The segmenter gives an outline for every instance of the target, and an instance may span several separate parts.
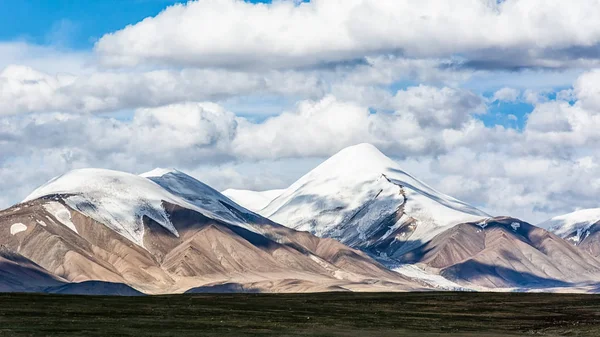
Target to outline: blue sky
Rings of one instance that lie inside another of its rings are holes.
[[[488,113],[479,117],[487,127],[491,127],[495,125],[500,125],[511,128],[522,129],[526,120],[526,115],[532,111],[534,107],[532,104],[524,102],[494,102],[488,106]]]
[[[73,49],[86,49],[91,48],[96,40],[106,33],[118,30],[126,26],[137,22],[147,17],[156,15],[168,6],[178,3],[183,3],[187,1],[169,0],[19,0],[15,1],[3,0],[0,4],[0,40],[9,41],[20,40],[42,45],[51,44]],[[257,0],[251,0],[252,3],[267,3],[271,1]]]
[[[137,22],[146,17],[156,15],[167,6],[182,1],[166,0],[95,0],[91,1],[69,0],[20,0],[18,1],[3,1],[0,5],[0,40],[19,40],[42,45],[52,44],[74,49],[87,49],[92,47],[95,41],[105,33],[120,29],[129,24]]]

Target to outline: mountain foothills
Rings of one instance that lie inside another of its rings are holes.
[[[552,219],[537,227],[518,219],[492,216],[472,206],[437,191],[404,171],[372,145],[360,144],[340,151],[286,189],[260,192],[229,189],[221,193],[190,176],[176,170],[157,169],[141,175],[98,169],[75,170],[53,179],[33,192],[22,202],[0,212],[0,291],[130,295],[194,292],[309,292],[332,291],[411,291],[439,289],[514,291],[564,291],[597,292],[600,281],[600,249],[596,242],[599,211],[587,210]]]

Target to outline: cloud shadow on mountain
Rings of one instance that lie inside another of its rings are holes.
[[[505,281],[511,284],[511,287],[520,288],[535,288],[540,289],[558,287],[569,287],[574,285],[572,283],[566,282],[548,277],[543,277],[527,272],[521,272],[501,266],[497,266],[488,264],[473,260],[466,261],[446,268],[442,271],[441,275],[453,280],[471,282],[475,283],[478,279],[487,278],[491,278]]]

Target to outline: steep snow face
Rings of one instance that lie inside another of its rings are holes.
[[[301,178],[284,191],[259,213],[264,216],[295,229],[310,231],[318,236],[335,238],[349,245],[363,249],[376,246],[385,241],[385,246],[396,245],[393,252],[380,249],[381,254],[400,253],[420,246],[445,230],[459,223],[482,220],[489,215],[465,203],[441,193],[426,185],[400,169],[396,163],[370,144],[361,144],[344,149]]]
[[[186,202],[174,196],[150,180],[136,175],[115,171],[99,169],[81,169],[71,171],[48,182],[31,193],[24,201],[27,201],[50,195],[63,195],[65,203],[70,207],[105,225],[138,245],[143,246],[143,216],[147,216],[155,221],[175,235],[178,235],[162,206],[162,201],[168,202],[185,206]],[[50,210],[61,222],[67,219],[56,212],[62,211],[54,208]]]
[[[257,212],[261,210],[265,207],[273,200],[286,190],[281,189],[262,191],[241,190],[233,189],[227,189],[221,193],[238,204],[243,206],[248,209]]]
[[[600,208],[596,208],[594,209],[585,209],[554,217],[539,224],[538,227],[547,229],[560,237],[571,241],[576,244],[583,240],[588,233],[589,228],[596,223],[600,221]]]
[[[184,173],[174,169],[162,169],[158,168],[141,175],[154,182],[175,196],[194,206],[194,209],[208,217],[220,220],[253,230],[253,222],[248,220],[249,217],[256,218],[255,214],[240,206],[216,190],[194,178]]]

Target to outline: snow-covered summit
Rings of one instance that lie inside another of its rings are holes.
[[[401,169],[397,163],[390,158],[386,156],[373,145],[368,143],[361,143],[341,150],[301,178],[287,189],[267,208],[272,210],[282,200],[284,195],[307,184],[314,185],[320,181],[332,183],[325,185],[332,188],[343,187],[333,183],[342,181],[349,182],[359,182],[384,176],[391,182],[408,188],[428,197],[440,204],[457,211],[473,215],[488,217],[489,215],[461,201],[437,191]],[[337,192],[331,188],[330,192]]]
[[[144,233],[143,216],[150,218],[177,236],[178,232],[171,222],[163,206],[165,202],[196,211],[210,218],[242,226],[254,230],[240,214],[251,213],[201,182],[177,170],[157,169],[139,176],[133,174],[111,170],[90,168],[74,170],[53,179],[35,190],[25,198],[24,202],[52,195],[59,195],[69,207],[80,212],[105,225],[138,245],[143,246],[143,237]],[[232,207],[235,211],[230,210],[226,205]]]
[[[472,206],[435,190],[402,170],[397,163],[380,152],[374,145],[364,143],[346,148],[331,157],[297,181],[284,191],[260,212],[264,216],[295,229],[311,231],[318,236],[333,237],[353,246],[399,240],[410,242],[402,250],[413,248],[430,240],[436,235],[458,223],[476,221],[489,217],[486,213]],[[411,231],[403,231],[402,237],[398,237],[400,226],[412,224]]]
[[[538,224],[538,227],[547,229],[562,238],[570,240],[577,243],[584,239],[589,228],[596,223],[600,221],[600,208],[595,208],[591,209],[585,209],[579,210],[566,214],[557,216]]]
[[[64,195],[65,202],[72,208],[107,226],[113,230],[139,245],[143,247],[143,228],[142,217],[146,216],[152,219],[177,236],[177,233],[162,206],[162,201],[178,204],[185,202],[165,190],[151,180],[132,174],[116,171],[90,168],[74,170],[55,178],[33,191],[24,201],[27,201],[50,195]]]
[[[357,173],[364,172],[381,171],[387,168],[392,167],[397,165],[394,161],[386,156],[373,145],[369,143],[363,143],[347,147],[335,154],[312,171],[334,170],[339,173]]]

